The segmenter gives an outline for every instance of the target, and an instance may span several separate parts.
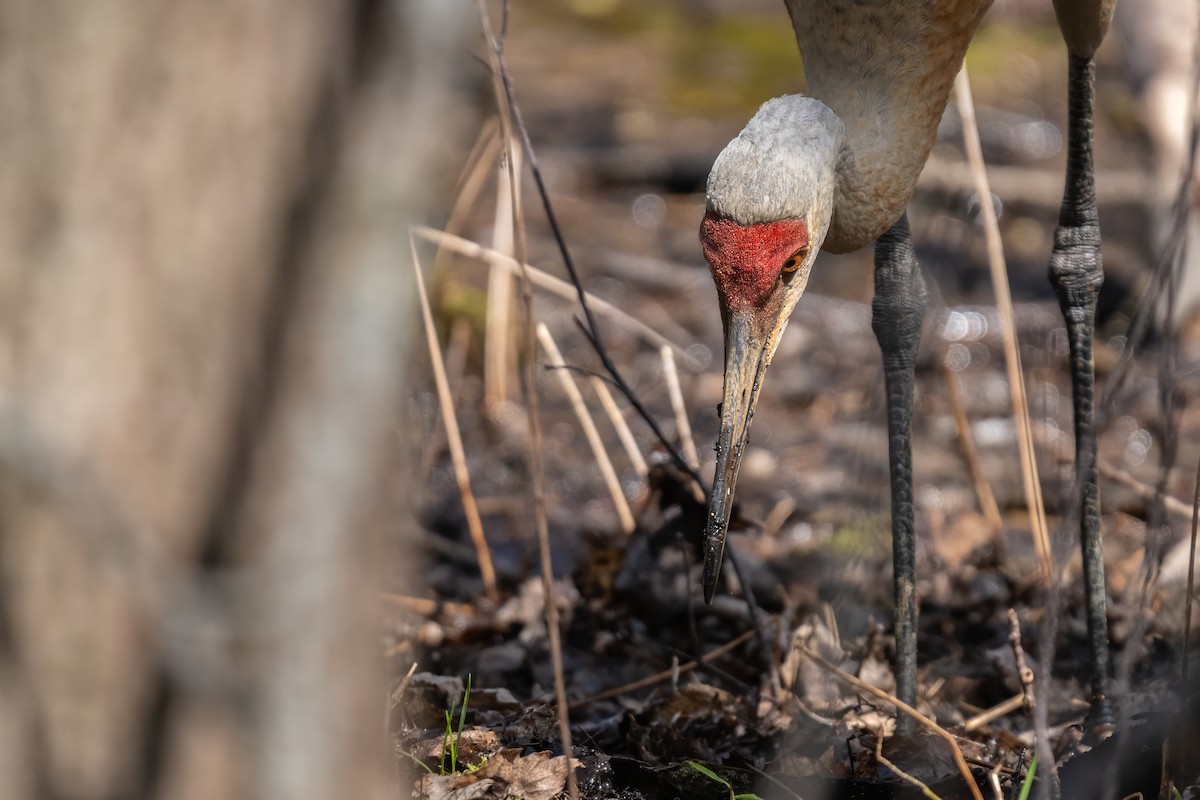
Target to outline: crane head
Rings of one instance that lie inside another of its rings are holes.
[[[807,97],[792,96],[769,101],[718,157],[708,181],[707,209],[699,230],[702,247],[713,273],[721,307],[725,345],[725,365],[716,468],[708,511],[704,543],[704,590],[706,602],[711,602],[719,578],[736,481],[762,383],[792,311],[805,288],[815,256],[829,228],[833,202],[836,164],[844,146],[842,124],[827,107]]]

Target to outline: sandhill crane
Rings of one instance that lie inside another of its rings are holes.
[[[913,706],[916,695],[916,615],[910,426],[915,359],[927,298],[909,234],[905,208],[934,141],[937,126],[968,45],[991,0],[785,0],[804,62],[810,96],[793,95],[769,100],[717,158],[708,179],[706,210],[699,235],[718,290],[725,333],[725,371],[715,474],[705,533],[704,597],[711,602],[719,578],[734,487],[761,385],[789,316],[803,292],[818,249],[845,253],[875,242],[875,292],[871,324],[882,350],[887,404],[894,571],[897,697]],[[1092,343],[1097,293],[1103,278],[1093,175],[1094,54],[1110,26],[1115,0],[1053,0],[1069,56],[1069,125],[1066,185],[1048,271],[1066,321],[1070,350],[1085,587],[1092,672],[1092,722],[1110,722],[1108,637],[1097,484]]]

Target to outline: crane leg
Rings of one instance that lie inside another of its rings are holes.
[[[917,664],[916,632],[918,607],[915,588],[915,548],[911,440],[910,434],[912,411],[915,361],[928,298],[927,290],[917,262],[905,213],[875,244],[875,293],[872,305],[872,327],[881,348],[886,389],[893,544],[897,698],[915,707]],[[912,732],[912,720],[901,713],[898,720],[900,732]]]
[[[1069,134],[1066,185],[1048,271],[1064,316],[1069,343],[1076,453],[1075,466],[1080,502],[1080,532],[1092,679],[1090,724],[1111,723],[1109,655],[1104,565],[1102,554],[1094,404],[1095,386],[1093,344],[1097,297],[1103,281],[1101,241],[1095,198],[1093,169],[1094,57],[1071,55],[1069,74]]]

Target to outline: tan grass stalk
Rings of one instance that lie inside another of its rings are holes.
[[[662,362],[670,400],[676,419],[678,434],[683,453],[689,465],[695,470],[700,470],[700,461],[682,392],[677,369],[671,348],[665,345],[660,348],[660,355]],[[692,492],[697,501],[701,503],[705,502],[704,489],[692,481]]]
[[[912,707],[890,694],[867,683],[832,664],[815,652],[800,644],[794,644],[793,647],[823,669],[857,690],[864,692],[908,715],[923,727],[946,741],[951,748],[954,761],[966,783],[974,800],[984,800],[975,782],[955,737],[935,722],[925,717]]]
[[[447,232],[455,234],[460,231],[469,212],[481,194],[492,167],[501,153],[501,144],[498,134],[498,122],[495,117],[487,119],[481,129],[475,144],[465,163],[464,171],[459,183],[459,188],[445,226]]]
[[[1020,693],[966,720],[963,727],[967,732],[973,732],[1022,707],[1025,701],[1025,693]]]
[[[899,777],[918,788],[924,796],[933,800],[942,800],[925,783],[901,769],[882,754],[882,744],[886,736],[876,732],[875,737],[875,755],[878,762],[886,767]]]
[[[1128,472],[1100,458],[1098,462],[1098,470],[1100,475],[1132,491],[1144,500],[1153,501],[1159,494],[1155,488],[1138,479]],[[1188,521],[1193,517],[1193,507],[1171,495],[1163,494],[1162,499],[1166,511]]]
[[[954,420],[960,449],[969,473],[980,509],[992,530],[993,538],[1000,541],[1003,523],[994,494],[983,472],[982,466],[974,440],[962,395],[957,373],[943,364],[949,406]]]
[[[523,262],[453,234],[422,226],[415,226],[411,229],[417,236],[461,255],[504,268],[516,274],[525,273],[532,284],[553,294],[574,301],[577,297],[577,289],[571,284]],[[683,348],[644,323],[595,295],[587,293],[589,303],[596,314],[620,325],[638,337],[656,346],[668,345],[690,370],[702,370],[702,364]]]
[[[445,358],[445,370],[452,397],[462,385],[469,349],[471,330],[470,322],[461,317],[455,320],[451,327]],[[427,482],[445,446],[445,434],[443,429],[436,429],[430,432],[426,446],[414,474],[423,483]]]
[[[534,323],[531,269],[526,268],[527,254],[524,219],[515,196],[512,203],[516,236],[515,260],[520,276],[521,304],[524,320],[524,347],[529,356],[521,377],[527,408],[530,436],[531,493],[539,553],[539,563],[544,592],[544,609],[556,702],[556,714],[562,748],[567,757],[564,769],[568,797],[573,800],[579,799],[578,782],[572,759],[573,748],[564,670],[558,607],[555,601],[553,568],[551,556],[544,484],[544,470],[535,359],[537,344]],[[517,182],[512,154],[515,140],[511,115],[515,112],[505,83],[506,77],[501,45],[492,32],[490,20],[484,0],[476,0],[487,48],[487,56],[492,75],[492,83],[500,116],[502,136],[507,152],[506,160],[511,186],[514,192]],[[503,13],[508,14],[506,0]]]
[[[484,407],[489,415],[497,404],[509,399],[508,377],[511,364],[510,346],[511,315],[513,300],[513,274],[509,270],[492,265],[489,271],[486,320],[486,333],[484,343]],[[506,149],[506,158],[513,159],[511,172],[516,178],[510,181],[507,164],[502,165],[497,183],[497,196],[492,245],[497,252],[511,256],[514,251],[514,206],[520,204],[520,183],[521,167],[520,150],[510,145]]]
[[[789,496],[784,496],[774,505],[763,522],[760,533],[761,538],[772,539],[777,537],[786,521],[796,509],[796,502]]]
[[[964,143],[980,204],[980,213],[984,226],[988,260],[1002,326],[1005,360],[1018,436],[1018,450],[1026,501],[1035,543],[1040,559],[1043,579],[1049,580],[1053,572],[1052,555],[1032,436],[1027,398],[1017,339],[1015,319],[1002,244],[984,164],[968,76],[964,65],[955,82],[957,103],[963,126]]]
[[[558,348],[545,323],[537,323],[537,334],[550,364],[554,368],[561,385],[571,404],[599,467],[617,512],[623,532],[632,533],[636,526],[635,520],[622,490],[620,483],[594,421],[571,372],[567,368]]]
[[[390,696],[390,701],[393,708],[398,704],[407,690],[418,666],[418,662],[414,661],[398,686]]]
[[[592,376],[590,382],[619,438],[631,463],[644,482],[648,476],[648,465],[624,416],[617,405],[605,381],[596,376]]]
[[[999,777],[1000,765],[998,764],[988,772],[989,787],[991,787],[993,794],[993,800],[1004,800]]]
[[[432,313],[425,287],[415,239],[410,236],[413,264],[433,372],[453,466],[470,535],[475,548],[486,593],[494,602],[499,600],[496,578],[482,523],[471,487],[464,449],[454,409],[454,404],[446,374]]]
[[[440,604],[435,600],[391,593],[379,593],[379,597],[382,601],[406,611],[424,616],[434,615],[438,610]]]

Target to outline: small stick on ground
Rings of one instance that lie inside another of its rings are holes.
[[[1011,607],[1008,611],[1008,618],[1010,627],[1009,642],[1013,652],[1019,679],[1022,689],[1023,704],[1026,711],[1032,716],[1036,706],[1034,688],[1034,674],[1027,664],[1022,644],[1018,613]]]
[[[882,754],[882,744],[886,736],[878,733],[875,736],[875,754],[876,760],[902,779],[918,788],[924,795],[932,800],[940,800],[939,796],[934,793],[925,783],[901,769]]]
[[[957,373],[947,365],[943,364],[949,406],[955,423],[958,442],[971,479],[980,509],[991,529],[994,541],[1001,544],[1003,525],[997,502],[983,471],[962,397],[960,384]]]
[[[756,630],[749,630],[727,643],[703,655],[696,659],[628,684],[608,690],[577,700],[570,705],[572,709],[584,706],[596,702],[620,696],[668,680],[677,679],[679,675],[689,672],[717,657],[729,653],[755,636]]]
[[[1018,446],[1025,496],[1044,581],[1049,582],[1053,572],[1052,555],[1031,429],[1027,398],[1017,339],[1015,318],[1000,234],[985,167],[966,67],[959,72],[955,82],[957,105],[963,125],[964,142],[978,198],[987,247],[988,260],[1002,326],[1006,369],[1011,392],[1018,437]]]
[[[606,383],[597,376],[592,376],[590,382],[616,432],[619,439],[631,463],[643,481],[647,479],[649,472],[647,463],[639,448],[631,430],[628,424],[616,403]]]
[[[690,424],[672,351],[670,347],[664,346],[659,349],[671,403],[677,422],[678,434],[683,452],[689,464],[694,470],[699,471],[700,461]],[[705,499],[703,487],[693,482],[692,489],[697,502],[703,503]]]
[[[559,350],[545,323],[537,323],[537,336],[571,404],[599,467],[617,512],[623,532],[627,534],[632,533],[636,527],[636,522],[621,487],[620,483],[594,421],[572,374],[567,368]]]
[[[979,729],[1023,706],[1025,702],[1025,696],[1022,692],[968,719],[963,726],[966,731],[971,732]]]
[[[941,738],[950,746],[953,758],[974,800],[983,800],[982,795],[972,775],[955,737],[935,722],[927,718],[915,709],[892,695],[867,683],[832,664],[815,652],[802,645],[794,644],[796,649],[820,667],[857,690],[864,692],[908,715],[920,725]]]
[[[495,602],[500,601],[493,564],[475,499],[471,488],[465,453],[448,382],[431,310],[423,279],[421,266],[414,238],[410,236],[413,264],[434,377],[453,466],[469,531],[476,553],[485,590],[489,598]]]
[[[390,703],[393,708],[398,704],[405,693],[418,666],[418,662],[414,661],[404,677],[396,689],[390,696]]]
[[[1002,788],[999,777],[1000,765],[998,764],[990,770],[988,774],[989,781],[993,794],[993,800],[1003,800],[1003,795]]]

